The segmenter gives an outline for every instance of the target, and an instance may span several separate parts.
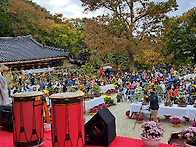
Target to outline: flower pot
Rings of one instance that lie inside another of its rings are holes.
[[[114,94],[115,94],[115,92],[111,93]]]
[[[179,127],[179,124],[173,124],[174,127]]]
[[[187,144],[188,143],[184,142],[185,146],[188,147],[195,147],[195,146]]]
[[[141,135],[143,134],[140,134],[140,136],[145,147],[158,147],[161,142],[161,138],[163,137],[152,139],[146,138]]]
[[[108,93],[106,94],[109,96],[112,94]]]
[[[141,124],[142,122],[142,120],[137,120],[137,123]]]
[[[97,113],[91,113],[91,115],[95,115]]]
[[[128,119],[132,118],[129,116],[128,116],[127,115]]]
[[[165,106],[172,107],[173,103],[164,103]]]
[[[178,107],[187,107],[187,104],[179,103],[178,102]]]

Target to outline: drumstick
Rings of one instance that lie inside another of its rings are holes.
[[[46,123],[50,123],[50,119],[49,114],[47,103],[44,101],[43,102],[44,108],[46,119]]]

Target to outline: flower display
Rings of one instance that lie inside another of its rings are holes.
[[[95,113],[99,110],[96,108],[91,108],[90,111],[90,113]]]
[[[97,110],[99,110],[103,109],[103,106],[99,106],[98,105]]]
[[[103,107],[109,107],[109,105],[110,104],[107,103],[103,104]]]
[[[196,146],[196,127],[190,127],[186,129],[183,129],[178,136],[180,137],[178,138],[186,138],[186,141],[185,142],[190,145],[195,146]]]
[[[118,89],[118,85],[114,85],[116,91]]]
[[[135,119],[139,121],[144,120],[144,119],[143,115],[139,115],[139,114],[135,116]]]
[[[146,138],[150,139],[159,138],[163,136],[164,130],[159,126],[162,125],[153,121],[147,121],[143,123],[142,123],[141,127],[142,129],[142,133],[141,135]]]
[[[174,124],[181,124],[181,120],[179,118],[175,117],[171,119],[171,123]]]
[[[157,118],[158,122],[161,122],[161,120],[158,116]],[[154,121],[153,117],[151,120],[152,121]]]
[[[107,92],[105,93],[111,94],[113,92],[111,90],[107,90]]]
[[[195,120],[192,124],[192,127],[196,127],[196,122]]]
[[[130,114],[130,110],[129,110],[124,114],[127,116],[131,115]]]
[[[104,99],[111,99],[111,96],[104,95],[100,95],[104,97]]]
[[[110,90],[113,92],[111,93],[115,93],[118,92],[114,89]]]

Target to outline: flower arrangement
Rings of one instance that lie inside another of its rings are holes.
[[[158,122],[161,122],[161,120],[158,116],[157,118]],[[153,117],[151,120],[152,121],[154,121]]]
[[[192,124],[192,127],[196,127],[196,122],[195,120]]]
[[[106,90],[108,91],[105,93],[110,94],[113,92],[111,90]]]
[[[110,105],[110,106],[114,104],[114,100],[112,98],[111,100],[111,96],[110,98],[104,98],[104,102]]]
[[[104,99],[110,99],[112,97],[110,96],[104,95],[100,95],[104,97]]]
[[[135,116],[135,119],[139,121],[145,120],[144,119],[143,115],[139,115],[139,114]]]
[[[179,118],[175,117],[171,119],[171,123],[174,124],[181,124],[181,120]]]
[[[128,116],[130,115],[130,110],[126,111],[125,115]]]
[[[104,108],[102,107],[104,106],[98,106],[97,109],[98,111]]]
[[[92,91],[97,93],[101,90],[100,86],[96,85],[93,85],[91,89]]]
[[[90,111],[90,113],[95,113],[99,110],[96,108],[91,108]]]
[[[116,91],[117,89],[118,91],[118,85],[114,85]]]
[[[195,146],[196,146],[196,127],[190,127],[186,129],[183,129],[178,136],[180,137],[178,138],[186,138],[186,141],[185,142],[190,145]]]
[[[163,136],[164,130],[159,126],[162,124],[159,124],[153,121],[147,121],[143,123],[142,122],[141,129],[142,127],[142,132],[141,136],[145,138],[152,139],[159,138]]]
[[[111,93],[115,93],[118,92],[114,89],[110,90],[113,92]]]
[[[107,103],[103,104],[103,107],[109,107],[109,105],[110,104]]]

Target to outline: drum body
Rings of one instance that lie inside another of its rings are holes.
[[[55,94],[50,96],[52,107],[52,147],[83,147],[85,143],[84,126],[83,102],[83,98],[84,94],[75,92],[66,92],[68,93],[63,93]]]
[[[43,144],[44,140],[43,118],[43,109],[42,100],[44,93],[40,92],[25,92],[23,93],[19,93],[15,94],[11,97],[15,100],[13,100],[13,138],[14,146],[20,147],[39,146]]]

